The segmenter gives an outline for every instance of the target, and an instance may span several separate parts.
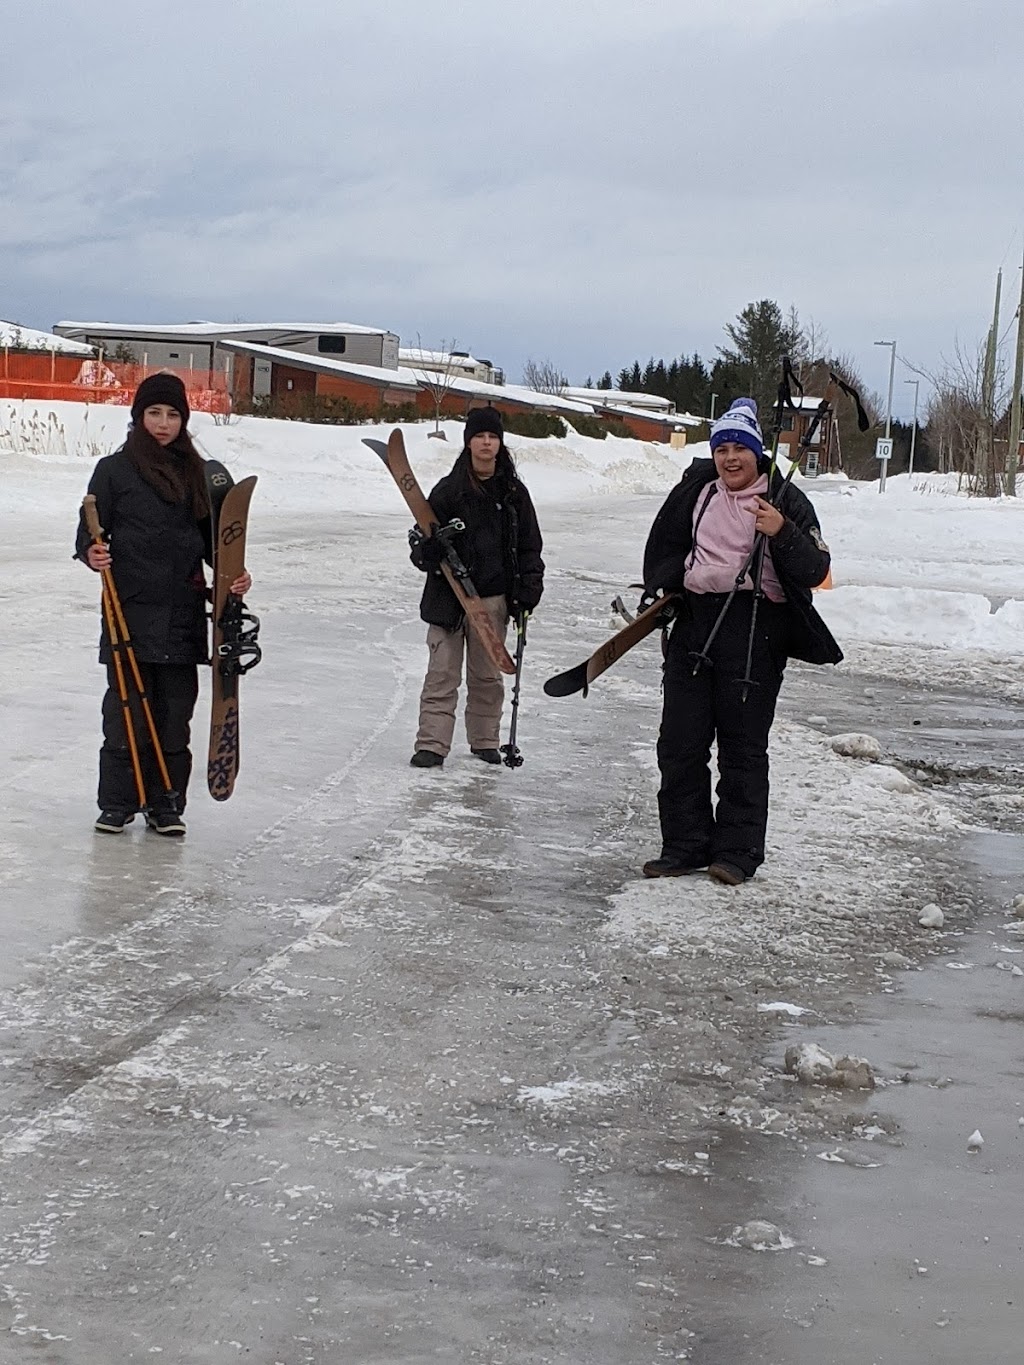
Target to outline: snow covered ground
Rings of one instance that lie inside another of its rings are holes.
[[[520,734],[523,769],[488,771],[457,749],[441,774],[407,767],[424,654],[403,500],[361,438],[387,431],[195,416],[201,446],[239,474],[258,473],[250,557],[266,660],[245,682],[242,771],[233,801],[217,807],[194,782],[187,842],[170,846],[138,829],[115,841],[91,834],[99,696],[96,579],[70,559],[75,514],[93,461],[124,436],[124,409],[0,404],[0,610],[3,614],[0,873],[0,1032],[5,1118],[0,1126],[0,1278],[11,1339],[77,1365],[163,1353],[172,1358],[277,1360],[636,1361],[691,1358],[702,1327],[689,1276],[730,1234],[762,1209],[741,1207],[709,1229],[706,1193],[725,1163],[708,1136],[720,1126],[788,1134],[822,1121],[780,1084],[765,1056],[789,1020],[757,1007],[779,1001],[835,1018],[855,994],[891,981],[895,952],[912,962],[954,941],[916,923],[922,904],[940,901],[952,936],[968,927],[977,902],[958,880],[956,840],[975,816],[913,774],[836,755],[826,736],[792,715],[775,729],[769,861],[754,882],[733,892],[698,879],[645,884],[638,864],[658,848],[653,753],[659,702],[657,644],[637,648],[583,698],[544,699],[541,680],[585,656],[610,630],[609,600],[636,579],[647,526],[690,453],[618,439],[510,440],[546,531],[549,588],[531,630]],[[886,493],[840,481],[806,481],[834,555],[835,589],[817,599],[850,659],[838,672],[798,670],[828,714],[831,685],[845,673],[1022,695],[1021,503],[959,498],[947,478],[890,479]],[[406,428],[411,461],[426,486],[451,465],[460,427],[446,423],[447,443]]]

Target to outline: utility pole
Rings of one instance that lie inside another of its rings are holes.
[[[885,437],[886,443],[891,439],[891,427],[894,371],[896,355],[897,343],[894,339],[893,341],[876,341],[874,345],[889,346],[891,350],[889,373],[888,392]],[[880,471],[879,490],[880,494],[885,491],[888,457],[880,460],[881,467]]]
[[[915,394],[913,414],[912,429],[908,471],[909,475],[913,475],[914,471],[914,464],[916,441],[917,417],[920,379],[904,380],[904,383],[915,385]]]
[[[993,321],[988,338],[982,388],[982,410],[976,449],[976,474],[981,478],[983,495],[990,496],[995,493],[995,393],[1002,272],[1000,267],[997,276]]]
[[[1018,464],[1021,433],[1021,413],[1022,379],[1024,379],[1024,266],[1022,266],[1021,296],[1017,316],[1017,334],[1015,366],[1010,414],[1009,441],[1005,472],[1006,492],[1011,496],[1016,496],[1016,473]]]

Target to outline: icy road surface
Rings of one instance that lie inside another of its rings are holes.
[[[792,714],[775,731],[770,862],[753,883],[735,892],[698,879],[650,885],[638,879],[639,863],[657,849],[653,747],[659,708],[657,642],[638,649],[584,699],[545,700],[543,677],[580,659],[609,631],[608,601],[632,580],[656,499],[635,498],[546,512],[548,597],[531,631],[517,771],[485,769],[459,745],[441,773],[408,768],[425,649],[401,515],[276,515],[256,524],[251,554],[266,662],[244,682],[242,770],[234,799],[220,807],[205,797],[199,762],[185,842],[161,841],[138,826],[119,839],[91,833],[101,671],[94,661],[96,579],[68,560],[68,526],[28,507],[0,544],[3,580],[0,1056],[0,1360],[96,1365],[125,1361],[355,1362],[621,1365],[684,1359],[724,1365],[767,1358],[749,1324],[775,1314],[785,1275],[814,1276],[831,1254],[822,1228],[799,1223],[798,1184],[774,1153],[812,1141],[858,1144],[886,1096],[813,1100],[779,1076],[778,1054],[793,1029],[848,1022],[892,974],[882,956],[940,951],[913,912],[940,899],[952,933],[970,926],[979,904],[956,863],[963,808],[893,767],[844,760]],[[736,1249],[732,1230],[784,1208],[796,1246],[771,1256]],[[943,1328],[949,1347],[1009,1347],[1009,1317],[1000,1313],[977,1341]],[[984,1261],[994,1297],[1014,1298],[1016,1267]],[[873,1359],[851,1341],[813,1359],[851,1365]],[[829,675],[801,674],[800,689],[821,689],[814,709],[829,714]],[[812,1010],[809,1021],[757,1009],[782,1000]],[[983,665],[964,651],[946,681],[962,681]],[[205,693],[196,716],[197,754],[205,745]],[[991,971],[1011,1007],[1016,978]]]

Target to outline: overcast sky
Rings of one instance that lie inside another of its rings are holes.
[[[870,388],[884,389],[889,355],[871,342],[895,337],[911,361],[933,368],[959,339],[972,344],[988,327],[996,268],[1004,265],[1004,332],[1017,302],[1024,221],[1024,17],[1020,0],[392,0],[102,0],[3,0],[0,99],[0,316],[43,328],[62,318],[156,321],[207,319],[341,320],[389,327],[410,344],[454,338],[520,377],[523,360],[552,358],[575,383],[650,355],[714,354],[725,324],[748,302],[769,296],[823,325],[834,349],[854,355]],[[912,392],[898,367],[895,409],[909,414]]]

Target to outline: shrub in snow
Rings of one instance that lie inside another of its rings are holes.
[[[879,741],[875,737],[865,734],[852,732],[833,736],[831,740],[831,746],[834,752],[842,756],[867,760],[874,763],[880,759],[882,751]]]

